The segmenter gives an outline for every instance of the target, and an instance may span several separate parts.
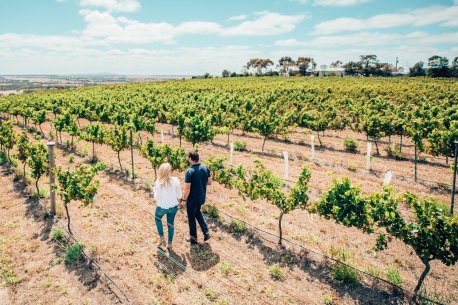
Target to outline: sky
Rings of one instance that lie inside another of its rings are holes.
[[[214,0],[0,0],[1,15],[0,22],[0,75],[19,74],[79,74],[110,73],[134,75],[196,75],[208,72],[219,76],[224,68],[239,73],[250,58],[269,58],[276,63],[283,56],[289,56],[294,59],[300,56],[313,57],[319,65],[328,65],[337,60],[345,62],[358,59],[361,54],[376,54],[381,62],[395,63],[398,56],[400,66],[407,68],[434,55],[446,56],[451,60],[458,55],[458,0],[232,0],[228,1]]]

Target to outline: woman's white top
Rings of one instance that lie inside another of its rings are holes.
[[[157,206],[162,207],[160,208],[166,209],[174,207],[178,205],[178,199],[182,197],[182,195],[179,178],[175,177],[171,177],[171,183],[168,187],[161,185],[157,180],[155,183],[154,198],[157,202]]]

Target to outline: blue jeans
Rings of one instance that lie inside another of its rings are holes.
[[[162,221],[162,216],[167,215],[168,237],[168,243],[171,244],[173,240],[174,230],[174,220],[179,207],[175,206],[175,207],[164,209],[160,207],[156,207],[155,214],[155,221],[157,229],[159,234],[162,238],[164,237],[164,233]]]

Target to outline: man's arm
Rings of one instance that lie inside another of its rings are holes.
[[[186,205],[186,201],[187,201],[190,191],[191,185],[191,183],[185,183],[184,191],[183,194],[183,198],[181,202],[181,206],[184,207]]]
[[[210,177],[208,177],[207,185],[211,185],[213,182],[211,175]]]

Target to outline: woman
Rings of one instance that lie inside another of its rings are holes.
[[[163,163],[159,168],[157,178],[154,189],[154,198],[157,202],[157,206],[155,212],[155,221],[158,232],[160,236],[160,242],[157,247],[165,247],[166,243],[164,237],[164,233],[162,221],[163,216],[166,214],[168,230],[168,241],[167,248],[170,252],[172,250],[172,246],[174,231],[174,222],[175,216],[178,210],[178,206],[179,200],[182,196],[179,178],[171,176],[172,172],[172,166],[168,163]]]

